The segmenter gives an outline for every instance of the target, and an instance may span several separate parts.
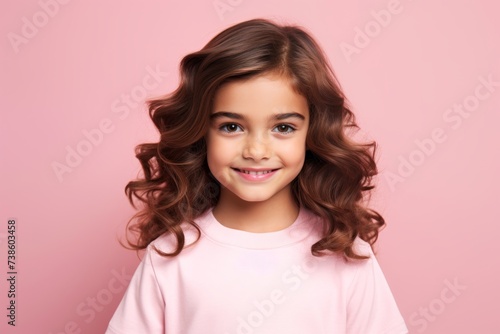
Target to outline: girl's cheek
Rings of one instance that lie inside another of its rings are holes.
[[[276,147],[279,151],[292,155],[296,155],[300,154],[305,153],[305,141],[298,140],[296,141],[289,141],[280,143],[276,145]]]

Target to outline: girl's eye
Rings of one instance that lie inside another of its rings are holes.
[[[280,124],[275,127],[275,128],[277,131],[277,132],[286,134],[291,133],[295,131],[295,128],[287,124]]]
[[[234,123],[227,123],[229,124],[225,124],[221,125],[219,129],[225,132],[227,132],[229,133],[238,131],[239,128],[241,130],[240,126]]]

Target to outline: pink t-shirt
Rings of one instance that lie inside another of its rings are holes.
[[[135,273],[125,294],[109,324],[106,334],[290,334],[327,334],[341,333],[364,334],[399,334],[408,332],[406,326],[380,267],[368,244],[358,238],[355,243],[358,253],[369,254],[371,259],[348,263],[339,255],[316,257],[310,253],[310,246],[320,239],[322,220],[307,209],[301,208],[296,221],[286,229],[267,233],[254,233],[228,228],[219,223],[210,210],[195,220],[201,230],[201,236],[198,242],[186,248],[176,257],[162,257],[151,248],[152,244],[163,251],[172,251],[174,243],[172,236],[162,236],[151,243]],[[186,228],[187,243],[191,243],[196,235],[192,228]]]

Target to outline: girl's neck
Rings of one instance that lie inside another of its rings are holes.
[[[245,201],[226,190],[222,188],[220,198],[212,213],[219,223],[227,227],[240,230],[257,233],[272,232],[284,229],[291,225],[296,219],[299,213],[299,206],[296,202],[290,190],[286,191],[265,201],[253,202]]]

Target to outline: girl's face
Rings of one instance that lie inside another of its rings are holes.
[[[221,198],[235,197],[250,202],[273,200],[290,200],[291,190],[290,183],[301,171],[305,158],[307,129],[309,124],[309,110],[306,98],[295,92],[285,78],[274,74],[268,74],[241,81],[229,82],[220,87],[215,96],[209,129],[206,137],[207,147],[207,161],[211,172],[221,185]]]

